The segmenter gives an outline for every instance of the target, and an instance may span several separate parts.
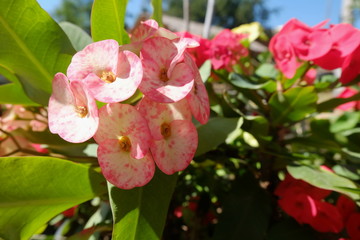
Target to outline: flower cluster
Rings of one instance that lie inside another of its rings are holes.
[[[165,174],[172,174],[186,168],[194,156],[197,146],[197,131],[191,120],[193,115],[201,124],[207,123],[210,113],[208,96],[197,67],[185,49],[199,46],[195,40],[178,36],[174,33],[158,26],[157,21],[149,20],[140,24],[130,36],[131,42],[121,46],[114,40],[106,40],[90,44],[81,51],[75,54],[67,70],[67,75],[60,73],[56,74],[53,83],[53,92],[49,101],[49,128],[52,133],[56,133],[67,141],[76,143],[86,141],[93,137],[98,144],[98,159],[102,172],[107,180],[119,188],[128,189],[144,185],[152,179],[155,169],[155,163]],[[144,96],[136,106],[120,103],[134,95],[135,91],[140,91]],[[107,103],[98,110],[97,101]]]
[[[312,28],[296,19],[292,19],[285,24],[279,33],[271,39],[269,47],[274,57],[278,69],[282,71],[286,78],[293,78],[298,67],[305,61],[310,61],[314,64],[326,70],[332,70],[338,68],[342,68],[342,73],[340,81],[345,84],[353,80],[359,73],[360,31],[349,24],[339,24],[331,25],[330,28],[323,28],[327,21],[322,22]]]
[[[233,71],[232,67],[239,63],[240,58],[247,56],[249,53],[247,48],[241,44],[241,41],[247,38],[247,34],[235,33],[229,29],[225,29],[218,33],[212,40],[205,39],[199,36],[187,32],[177,33],[181,36],[188,37],[194,39],[200,43],[200,47],[187,50],[193,57],[196,60],[197,66],[201,66],[205,61],[209,59],[211,60],[213,69],[217,70],[220,69],[225,69],[230,72]]]
[[[339,233],[345,228],[350,239],[360,239],[360,213],[357,211],[355,202],[341,194],[334,205],[324,200],[330,195],[331,191],[315,187],[301,180],[295,179],[289,175],[286,175],[285,179],[278,186],[275,191],[275,195],[279,196],[278,204],[286,213],[295,219],[299,224],[309,224],[316,230],[320,232],[326,232]]]

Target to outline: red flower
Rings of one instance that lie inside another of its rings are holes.
[[[360,238],[360,213],[356,212],[357,213],[352,213],[349,218],[346,224],[346,228],[347,232],[350,237],[350,239],[355,240],[359,240]]]
[[[342,217],[339,211],[336,207],[329,203],[322,201],[315,201],[316,213],[315,215],[309,223],[314,229],[320,232],[329,232],[338,233],[343,229],[344,225]]]

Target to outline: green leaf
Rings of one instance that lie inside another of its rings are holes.
[[[260,187],[258,181],[250,174],[248,173],[237,180],[231,191],[225,195],[226,197],[223,202],[223,212],[219,218],[219,222],[216,227],[213,240],[249,239],[254,240],[263,240],[267,230],[271,213],[271,201],[265,190]]]
[[[256,69],[255,74],[260,77],[263,78],[268,78],[275,79],[277,76],[279,72],[274,66],[273,64],[267,63],[263,63]]]
[[[236,129],[239,118],[228,118],[216,117],[209,120],[207,124],[198,126],[197,128],[198,132],[198,147],[195,156],[198,156],[216,148],[218,146],[225,141],[229,134]]]
[[[63,31],[57,24],[39,5],[35,0],[15,0],[13,1],[2,1],[0,11],[0,66],[4,67],[15,74],[21,83],[25,91],[29,98],[38,103],[43,105],[47,105],[51,90],[51,82],[56,72],[65,72],[68,65],[74,52],[70,42]]]
[[[120,45],[128,44],[129,38],[128,34],[125,30],[125,16],[126,12],[127,0],[94,0],[91,15],[91,31],[92,37],[94,41],[99,41],[108,39],[112,39],[117,40]]]
[[[1,171],[0,176],[1,189],[0,194],[0,238],[13,240],[22,239],[28,239],[41,227],[52,218],[63,211],[75,205],[91,199],[106,192],[105,181],[101,174],[84,165],[76,164],[65,160],[49,157],[4,157],[0,159],[0,167]]]
[[[289,79],[286,79],[285,77],[283,84],[285,89],[287,89],[293,85],[298,79],[305,75],[307,71],[308,71],[310,67],[310,63],[308,62],[304,62],[297,70],[293,78]]]
[[[360,93],[358,93],[348,98],[336,98],[328,100],[318,104],[317,109],[318,112],[332,111],[333,110],[340,105],[346,103],[360,100]]]
[[[151,0],[151,1],[153,8],[153,14],[152,18],[158,22],[159,26],[163,26],[162,17],[162,0]]]
[[[347,195],[353,199],[356,200],[360,199],[359,195],[343,189],[345,188],[356,189],[357,187],[355,183],[350,180],[340,176],[328,171],[322,171],[311,168],[307,166],[288,166],[287,169],[289,171],[290,175],[297,179],[300,179],[307,182],[312,185],[321,188],[338,192]]]
[[[5,69],[0,66],[0,75],[2,75],[5,79],[9,81],[9,83],[1,84],[0,85],[0,103],[3,104],[19,104],[26,105],[37,106],[38,104],[29,99],[22,87],[21,84],[15,75],[8,70]]]
[[[92,43],[92,40],[90,36],[82,29],[78,26],[69,22],[60,22],[59,24],[68,37],[72,44],[72,45],[76,51],[80,51],[81,50],[86,46],[91,43]]]
[[[318,98],[316,92],[314,91],[314,87],[310,86],[308,87],[300,87],[292,88],[286,91],[282,94],[276,93],[271,97],[269,101],[270,109],[270,114],[272,119],[272,123],[277,124],[283,124],[283,123],[300,121],[310,114],[316,111],[316,102]]]
[[[241,75],[236,73],[232,73],[229,75],[229,79],[230,83],[237,87],[242,88],[255,90],[258,89],[268,88],[270,86],[276,85],[275,81],[270,80],[266,81],[256,78],[250,78],[244,75]]]
[[[206,82],[210,76],[211,74],[211,66],[212,68],[211,62],[210,60],[206,60],[200,68],[199,71],[203,82]]]
[[[360,112],[344,112],[344,114],[343,114],[337,118],[334,122],[332,122],[330,129],[331,132],[335,133],[351,129],[355,128],[360,119]]]
[[[113,238],[115,240],[136,240],[161,239],[162,234],[166,219],[169,205],[177,180],[177,174],[169,176],[157,170],[153,179],[148,184],[143,187],[137,188],[130,190],[122,190],[108,183],[110,197],[110,201],[112,209],[114,221]]]
[[[326,89],[332,85],[338,82],[338,78],[332,74],[324,74],[315,80],[314,84],[315,88],[320,89]]]

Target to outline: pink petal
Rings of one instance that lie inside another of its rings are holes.
[[[174,120],[169,124],[171,129],[171,136],[158,140],[153,141],[151,145],[151,150],[154,160],[161,171],[169,175],[174,173],[178,171],[184,170],[189,164],[194,156],[197,148],[198,142],[198,138],[196,129],[192,122],[185,120]]]
[[[136,108],[130,105],[126,104],[115,103],[111,103],[106,105],[99,109],[99,118],[100,118],[98,130],[94,137],[95,141],[100,145],[105,141],[109,139],[113,139],[118,140],[122,136],[126,136],[130,139],[131,145],[131,158],[141,159],[147,154],[151,137],[149,129],[146,121],[136,109]]]
[[[108,181],[119,188],[126,189],[130,189],[135,187],[139,187],[143,186],[149,182],[152,178],[154,174],[155,168],[154,162],[150,153],[147,153],[143,158],[137,159],[132,157],[128,152],[122,151],[118,141],[114,139],[110,139],[105,141],[100,144],[97,152],[98,156],[98,160],[104,176]]]
[[[169,70],[171,62],[177,55],[177,49],[173,42],[165,38],[157,37],[145,41],[141,52],[143,61],[144,77],[142,82],[139,87],[143,94],[155,101],[160,102],[169,103],[178,101],[182,99],[190,92],[193,85],[193,75],[191,69],[185,63],[179,63],[174,66],[171,72]],[[161,78],[168,78],[165,80]]]
[[[209,100],[205,85],[202,81],[201,76],[197,67],[195,63],[191,57],[187,52],[185,55],[185,63],[186,63],[192,68],[194,76],[195,76],[194,81],[194,85],[192,91],[188,94],[186,98],[189,103],[190,109],[196,120],[198,120],[201,124],[205,124],[208,120],[210,115],[210,109]]]
[[[49,119],[49,128],[52,133],[57,133],[61,137],[67,141],[75,143],[83,142],[91,138],[95,133],[98,127],[98,110],[94,99],[90,95],[80,82],[74,81],[70,83],[64,74],[59,73],[55,75],[53,82],[53,93],[50,98],[48,111]],[[76,110],[77,106],[82,106],[86,108],[87,112],[86,116],[81,117]]]
[[[90,74],[91,76],[86,79],[86,84],[95,98],[100,101],[108,103],[119,102],[123,101],[129,98],[134,94],[142,79],[143,73],[141,62],[137,55],[129,51],[120,51],[118,55],[118,64],[116,72],[116,78],[114,82],[108,83],[102,80],[95,74]]]
[[[163,122],[171,122],[174,120],[187,120],[191,121],[191,113],[189,110],[189,105],[185,99],[175,103],[168,104],[155,102],[145,96],[138,104],[137,107],[138,110],[145,119],[147,120],[149,128],[151,132],[153,139],[162,139],[163,137],[161,133],[160,127]]]
[[[98,75],[103,71],[110,71],[116,73],[119,45],[116,40],[102,40],[104,41],[95,42],[90,44],[80,51],[74,55],[70,64],[67,70],[67,74],[70,80],[81,80],[85,78],[88,74],[93,73]]]
[[[159,27],[157,22],[155,20],[151,19],[148,20],[144,21],[143,21],[137,26],[131,34],[131,41],[134,42],[139,42],[144,41],[149,38],[153,36],[155,34]]]

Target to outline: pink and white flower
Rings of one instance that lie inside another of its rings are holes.
[[[52,84],[53,92],[50,98],[48,110],[49,128],[52,133],[59,134],[64,140],[75,143],[83,142],[91,138],[95,133],[98,127],[98,110],[94,99],[80,81],[75,81],[69,82],[68,78],[63,73],[57,73],[55,76]]]
[[[194,156],[195,152],[197,148],[198,140],[197,132],[195,127],[190,120],[191,115],[188,109],[186,101],[182,101],[171,104],[166,104],[154,102],[145,97],[139,103],[138,108],[142,115],[147,119],[153,140],[150,146],[151,152],[156,163],[160,170],[169,175],[185,169],[189,164]]]
[[[178,47],[169,39],[161,37],[155,37],[149,39],[143,43],[143,46],[141,51],[144,74],[143,80],[139,87],[143,94],[152,100],[157,102],[170,103],[176,102],[184,98],[191,90],[193,86],[194,78],[191,68],[183,62],[179,62],[180,58],[178,52]]]
[[[137,55],[130,51],[124,50],[119,51],[119,46],[116,40],[105,40],[90,44],[81,51],[74,55],[67,71],[68,77],[72,80],[83,80],[91,93],[97,100],[108,103],[124,101],[134,94],[142,79],[143,73],[141,62]]]
[[[128,104],[112,103],[104,106],[99,110],[99,127],[94,137],[95,141],[99,144],[98,151],[98,160],[103,174],[108,181],[119,188],[125,189],[129,189],[142,186],[148,183],[153,177],[155,169],[155,165],[149,149],[151,137],[148,126],[146,121],[136,109],[136,108]]]

